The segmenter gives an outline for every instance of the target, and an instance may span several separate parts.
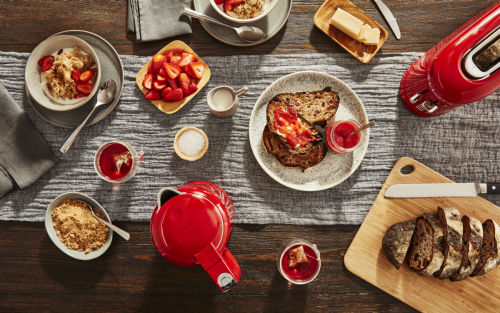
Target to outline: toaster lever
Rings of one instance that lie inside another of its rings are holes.
[[[431,113],[432,113],[438,109],[438,104],[437,106],[438,101],[434,101],[432,102],[428,100],[427,100],[416,106],[416,108],[420,110],[421,111],[425,111],[430,114]]]
[[[429,90],[425,90],[425,91],[416,94],[409,99],[410,103],[415,104],[420,99],[422,95],[423,95],[430,91]]]

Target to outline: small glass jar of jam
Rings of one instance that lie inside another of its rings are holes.
[[[347,154],[359,148],[364,138],[364,130],[357,133],[347,136],[350,133],[362,127],[363,126],[356,121],[351,119],[341,120],[335,122],[329,126],[326,132],[327,145],[328,145],[330,149],[337,153],[342,154]]]

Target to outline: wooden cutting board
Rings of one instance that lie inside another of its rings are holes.
[[[488,218],[500,223],[500,208],[488,201],[478,196],[474,198],[431,198],[403,199],[385,198],[384,194],[387,188],[394,184],[425,183],[448,183],[452,181],[414,160],[410,158],[404,157],[397,161],[364,221],[345,255],[344,262],[346,267],[349,271],[416,309],[425,312],[500,312],[500,267],[493,270],[481,277],[468,278],[461,282],[442,281],[433,277],[421,277],[411,271],[405,262],[399,271],[388,261],[382,248],[382,239],[387,229],[395,223],[415,218],[426,212],[436,213],[438,207],[454,206],[464,215],[470,215],[477,218],[483,223]],[[405,175],[399,170],[408,165],[413,166],[414,170],[409,174]]]

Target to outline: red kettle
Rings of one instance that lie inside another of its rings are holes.
[[[239,281],[241,274],[241,269],[237,262],[226,246],[235,217],[233,205],[228,195],[219,187],[213,183],[201,181],[196,181],[183,185],[179,189],[163,188],[158,195],[158,203],[151,217],[150,230],[153,243],[158,251],[165,259],[174,264],[186,267],[202,266],[217,285],[221,291],[226,292]]]

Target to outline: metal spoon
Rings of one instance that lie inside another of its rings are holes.
[[[353,134],[357,133],[363,130],[375,125],[375,122],[371,122],[354,131],[344,136],[349,136]]]
[[[105,221],[96,215],[92,208],[89,204],[84,201],[80,200],[75,200],[87,205],[94,217],[98,219],[98,220],[102,222],[111,229],[126,240],[128,241],[130,238],[130,234],[111,224]]]
[[[211,17],[190,9],[186,8],[182,8],[180,13],[187,16],[198,19],[203,20],[214,23],[234,29],[242,40],[248,42],[257,42],[263,40],[266,34],[259,28],[253,26],[249,26],[235,27],[225,24]]]
[[[69,149],[81,130],[85,125],[87,121],[93,113],[97,107],[110,102],[114,98],[115,94],[116,86],[116,82],[112,79],[110,79],[105,82],[102,85],[98,90],[97,101],[93,109],[87,117],[75,130],[72,134],[63,145],[60,150],[62,153],[66,153]]]

